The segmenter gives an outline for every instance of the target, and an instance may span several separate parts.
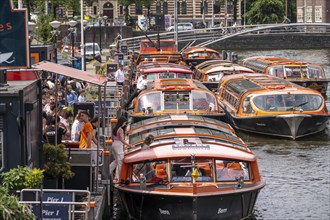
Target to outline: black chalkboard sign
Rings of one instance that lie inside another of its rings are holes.
[[[128,47],[126,46],[121,46],[121,51],[123,54],[127,54],[128,50]]]
[[[114,63],[112,64],[107,64],[107,75],[110,75],[108,74],[113,73],[117,71],[118,67],[118,65]]]
[[[116,53],[118,54],[114,55],[118,57],[118,61],[123,60],[124,60],[124,55],[121,53]]]

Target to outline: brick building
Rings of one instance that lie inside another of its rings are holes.
[[[330,23],[330,0],[297,0],[297,23],[302,23],[306,22],[307,23]]]

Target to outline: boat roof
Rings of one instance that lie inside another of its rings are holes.
[[[107,82],[108,81],[107,77],[85,71],[80,70],[51,62],[45,61],[43,61],[33,65],[33,68],[40,70],[54,73],[58,74],[75,79],[81,80],[93,84],[100,86],[104,86]]]
[[[153,82],[153,88],[157,90],[163,90],[161,91],[168,90],[191,90],[200,89],[209,90],[200,82],[195,80],[189,79],[180,79],[176,78],[178,79],[158,79]]]
[[[276,57],[264,56],[254,56],[256,57],[252,57],[244,59],[243,62],[244,64],[253,63],[258,63],[262,64],[266,66],[275,65],[293,65],[304,66],[309,64],[307,62],[292,60],[285,58]]]
[[[214,59],[212,60],[208,60],[201,63],[195,66],[195,69],[202,70],[210,66],[216,66],[223,63],[227,64],[231,64],[232,62],[228,60]]]
[[[246,67],[238,65],[239,64],[227,63],[221,63],[221,64],[209,66],[209,67],[204,69],[205,73],[208,74],[215,72],[224,71],[236,72],[235,71],[241,72],[254,73],[254,71]]]
[[[197,131],[192,128],[190,129],[186,129],[187,134],[181,134],[181,136],[176,135],[184,130],[179,128],[175,129],[176,134],[162,138],[155,137],[155,140],[152,144],[149,149],[144,150],[138,149],[132,149],[132,151],[127,153],[124,158],[125,163],[130,163],[146,161],[153,160],[166,160],[170,158],[172,159],[185,157],[189,157],[193,154],[198,158],[224,158],[228,159],[248,161],[252,161],[256,160],[256,158],[249,149],[245,146],[233,143],[227,140],[219,139],[214,136],[204,137],[198,136],[202,134],[197,133],[193,136],[192,134]],[[188,143],[184,141],[188,139]],[[190,130],[190,133],[187,131]]]
[[[141,64],[137,67],[138,71],[144,70],[143,71],[144,74],[153,73],[168,72],[187,73],[193,74],[193,73],[188,66],[187,68],[187,66],[174,63],[164,63],[154,62],[156,63]]]
[[[220,53],[218,51],[211,49],[207,47],[201,46],[192,46],[190,47],[189,47],[185,49],[184,49],[182,53],[185,54],[200,52],[207,52],[216,53],[220,55]]]
[[[140,53],[161,52],[175,52],[177,51],[176,47],[175,40],[161,40],[158,42],[159,41],[151,41],[154,43],[152,43],[148,40],[141,40],[140,45]],[[159,42],[160,49],[162,51],[157,51],[157,48],[154,47],[154,45],[158,45]]]
[[[226,133],[235,133],[234,129],[228,124],[224,122],[214,119],[206,117],[197,116],[191,115],[167,115],[163,116],[160,116],[156,118],[152,118],[140,121],[136,123],[130,125],[129,133],[130,135],[147,130],[164,127],[169,127],[178,126],[176,127],[185,126],[192,126],[209,127],[211,128],[220,130]]]
[[[251,90],[267,90],[272,91],[276,90],[291,91],[295,90],[296,91],[300,89],[304,89],[310,91],[310,89],[307,89],[283,79],[266,74],[259,74],[255,73],[253,74],[249,74],[243,73],[245,74],[236,74],[224,76],[222,79],[222,85],[226,85],[230,89],[239,94],[244,93]]]

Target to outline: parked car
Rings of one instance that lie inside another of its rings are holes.
[[[194,28],[192,23],[178,23],[178,31],[189,30],[193,30]],[[174,31],[175,29],[174,25],[169,27],[168,26],[167,31]]]
[[[85,59],[86,61],[90,61],[94,59],[95,59],[100,62],[101,62],[101,53],[99,45],[96,43],[86,43],[85,46]]]
[[[202,29],[206,28],[205,24],[202,22],[197,22],[195,25],[195,29]]]

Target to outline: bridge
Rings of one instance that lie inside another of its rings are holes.
[[[224,50],[224,42],[232,41],[236,42],[232,46],[242,43],[242,39],[264,39],[265,43],[269,45],[275,43],[270,39],[278,39],[277,44],[288,40],[286,46],[293,46],[295,41],[299,41],[302,39],[309,39],[308,41],[311,45],[311,41],[316,41],[313,47],[320,48],[330,48],[330,23],[292,23],[290,24],[277,24],[255,25],[251,25],[231,27],[224,27],[200,29],[196,29],[188,31],[178,31],[178,44],[181,49],[188,46],[207,46],[211,48],[218,49],[219,45]],[[126,38],[121,41],[122,45],[126,45],[133,50],[138,50],[142,39],[146,39],[144,35],[132,38]],[[159,33],[160,39],[175,39],[175,32],[162,32],[164,33]],[[157,40],[157,34],[151,34],[147,36],[153,40]],[[251,46],[249,40],[245,46]],[[297,42],[297,46],[301,46],[302,42]]]

